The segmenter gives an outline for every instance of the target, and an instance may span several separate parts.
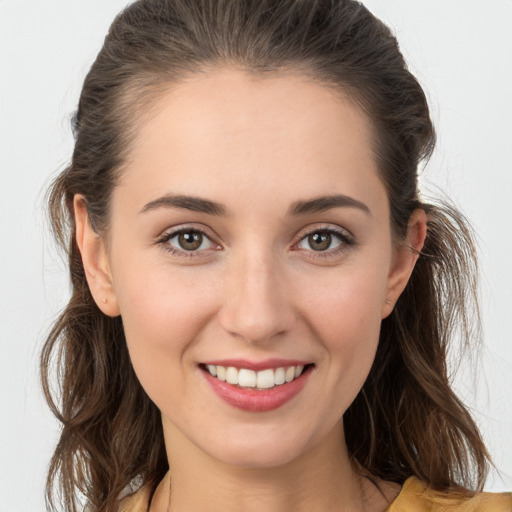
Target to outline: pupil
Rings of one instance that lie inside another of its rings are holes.
[[[197,232],[184,232],[179,235],[179,243],[182,248],[186,250],[194,250],[198,249],[201,245],[202,241],[202,234]]]
[[[328,249],[331,244],[331,235],[327,233],[315,233],[309,237],[310,241],[310,245],[313,250],[320,251]]]

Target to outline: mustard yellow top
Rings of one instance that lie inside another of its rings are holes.
[[[405,482],[399,494],[386,510],[385,512],[512,512],[512,493],[480,493],[471,498],[467,498],[462,500],[453,498],[449,493],[437,493],[428,489],[426,484],[414,477],[410,477]],[[149,508],[149,489],[142,488],[135,493],[125,498],[121,502],[119,512],[147,512]]]
[[[471,498],[461,499],[454,498],[449,492],[443,493],[435,492],[428,489],[426,484],[414,477],[410,477],[405,482],[400,493],[386,510],[386,512],[512,512],[512,493],[480,493]]]

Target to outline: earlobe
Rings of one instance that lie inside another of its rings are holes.
[[[382,309],[382,318],[386,317],[392,312],[394,305],[405,288],[409,280],[424,244],[427,234],[427,217],[424,209],[417,209],[412,214],[409,221],[407,235],[405,242],[396,250],[388,276],[386,297]]]
[[[87,211],[85,199],[80,194],[74,196],[73,203],[76,231],[75,233],[77,245],[80,251],[88,285],[92,295],[98,307],[104,314],[114,317],[120,314],[118,303],[113,284],[112,274],[110,268],[104,244],[101,238],[92,228]]]

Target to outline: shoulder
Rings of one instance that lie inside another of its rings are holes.
[[[386,512],[512,512],[512,493],[479,493],[469,498],[462,498],[449,492],[441,493],[430,490],[426,484],[414,477],[410,477],[404,484],[402,490]],[[136,492],[120,500],[119,512],[148,512],[151,493],[149,487],[143,487]]]
[[[485,492],[476,494],[472,497],[462,497],[454,493],[447,492],[443,493],[433,491],[423,482],[412,476],[405,482],[401,491],[396,499],[385,512],[512,512],[512,493],[489,493]]]

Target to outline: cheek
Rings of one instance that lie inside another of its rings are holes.
[[[165,389],[167,384],[180,385],[178,371],[182,364],[187,364],[190,351],[213,310],[213,300],[211,292],[206,292],[203,287],[197,285],[198,279],[193,279],[185,273],[180,273],[158,265],[145,265],[146,270],[142,272],[121,272],[115,277],[123,286],[116,288],[127,343],[132,363],[142,385],[151,396],[151,389]]]
[[[382,304],[385,298],[387,281],[384,269],[380,266],[368,264],[369,265],[347,266],[337,273],[307,277],[309,283],[301,282],[300,287],[304,290],[309,290],[302,303],[308,308],[310,321],[325,333],[332,332],[334,337],[342,339],[357,337],[361,338],[366,331],[374,331],[380,324]]]
[[[312,329],[324,346],[325,355],[332,370],[329,375],[330,384],[342,388],[341,396],[345,397],[343,407],[346,409],[364,383],[372,365],[379,339],[381,320],[381,311],[386,289],[386,276],[379,267],[368,266],[360,269],[353,268],[342,273],[335,279],[328,279],[318,284],[308,298],[308,308],[305,314]]]

